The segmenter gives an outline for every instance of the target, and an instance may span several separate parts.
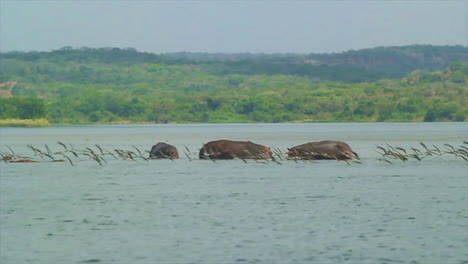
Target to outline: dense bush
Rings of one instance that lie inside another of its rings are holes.
[[[17,97],[11,98],[0,98],[0,119],[33,119],[42,118],[46,116],[46,108],[43,100],[37,98]]]
[[[283,122],[306,121],[437,121],[445,120],[462,121],[468,117],[468,90],[466,84],[468,76],[468,65],[461,63],[452,63],[442,72],[415,71],[400,80],[381,79],[383,75],[374,75],[379,81],[369,82],[362,71],[345,71],[350,66],[320,66],[313,69],[321,74],[316,76],[307,72],[312,65],[306,66],[299,75],[300,66],[289,68],[290,64],[305,58],[298,56],[259,56],[250,62],[247,55],[237,60],[228,56],[217,60],[207,55],[199,54],[194,58],[187,54],[172,55],[168,57],[139,53],[134,50],[93,49],[75,50],[67,48],[49,53],[13,53],[3,54],[0,77],[2,82],[13,80],[18,81],[12,92],[15,97],[1,100],[0,118],[31,118],[46,117],[55,123],[116,122],[124,121],[165,123],[172,122]],[[357,81],[346,82],[326,81],[328,74],[346,76]],[[347,55],[362,63],[356,54],[348,51]],[[366,58],[377,63],[379,56],[375,54]],[[232,64],[245,70],[233,71]],[[261,64],[267,62],[278,64],[269,66]]]

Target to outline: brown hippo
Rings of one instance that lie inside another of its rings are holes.
[[[25,158],[25,159],[10,160],[7,162],[14,163],[31,163],[36,162],[30,159]]]
[[[351,147],[347,144],[343,142],[337,141],[323,141],[319,142],[311,142],[296,146],[288,149],[288,159],[309,160],[334,160],[332,159],[338,160],[359,159],[358,155],[352,151]]]
[[[266,146],[261,145],[248,141],[217,140],[206,143],[201,149],[199,153],[199,159],[232,159],[236,158],[245,159],[267,159],[272,158],[272,152],[270,148]]]
[[[157,144],[153,146],[150,152],[149,157],[149,158],[154,159],[166,158],[171,159],[179,159],[178,151],[177,148],[171,145],[162,142],[158,142]]]

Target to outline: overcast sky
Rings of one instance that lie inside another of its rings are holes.
[[[58,49],[64,46],[81,47],[131,47],[141,51],[159,53],[185,51],[202,52],[307,53],[337,52],[382,46],[395,46],[415,44],[450,45],[468,45],[468,0],[380,1],[335,1],[214,1],[123,1],[119,0],[83,1],[0,0],[0,51],[48,51]]]

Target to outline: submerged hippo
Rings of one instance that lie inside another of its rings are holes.
[[[218,141],[212,141],[207,143],[200,149],[199,156],[200,159],[232,159],[236,158],[245,159],[268,159],[272,157],[272,152],[270,148],[266,146],[261,145],[248,141],[217,140]]]
[[[30,159],[15,159],[17,160],[10,159],[12,160],[8,160],[8,162],[13,163],[31,163],[36,162]]]
[[[154,159],[164,158],[173,159],[179,159],[178,151],[177,148],[171,145],[161,142],[160,142],[155,145],[152,148],[149,155],[149,158]]]
[[[351,147],[347,144],[343,142],[337,141],[323,141],[319,142],[311,142],[296,146],[288,149],[288,159],[309,160],[338,160],[359,159],[358,155],[352,151]]]

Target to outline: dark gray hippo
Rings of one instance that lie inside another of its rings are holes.
[[[200,149],[199,156],[200,159],[233,159],[237,158],[242,159],[268,159],[272,158],[272,152],[270,147],[265,146],[261,145],[248,141],[217,140],[218,141],[212,141],[207,143]]]
[[[315,142],[311,142],[296,146],[288,149],[288,158],[298,160],[338,160],[359,159],[358,155],[354,152],[348,144],[340,141],[334,141],[326,140],[328,141]]]
[[[149,156],[149,158],[154,159],[159,159],[163,158],[172,159],[179,159],[178,151],[176,147],[173,146],[166,143],[160,142],[157,143],[157,144],[152,147]]]

